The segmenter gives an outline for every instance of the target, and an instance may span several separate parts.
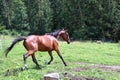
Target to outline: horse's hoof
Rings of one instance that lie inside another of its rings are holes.
[[[21,68],[22,72],[23,70],[27,70],[29,69],[25,66]]]
[[[49,62],[45,62],[46,65],[49,65],[51,63]]]
[[[42,67],[41,66],[37,66],[36,65],[37,69],[42,69]]]
[[[68,64],[64,63],[65,66],[68,66]]]
[[[49,61],[47,64],[50,65]]]

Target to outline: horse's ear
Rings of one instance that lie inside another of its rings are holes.
[[[69,31],[64,28],[62,28],[62,30],[67,31]]]
[[[65,30],[63,31],[68,32],[68,30],[63,28],[62,30]]]
[[[64,30],[67,32],[68,32],[68,30]]]

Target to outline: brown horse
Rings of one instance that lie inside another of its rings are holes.
[[[42,35],[44,36],[33,35],[26,37],[20,37],[15,39],[10,46],[11,47],[8,47],[5,51],[6,58],[8,53],[10,50],[11,52],[11,50],[17,42],[24,40],[23,44],[27,51],[27,53],[23,55],[24,63],[24,69],[27,68],[26,61],[26,59],[30,56],[32,56],[32,59],[33,61],[36,65],[37,66],[40,68],[40,67],[35,57],[35,52],[38,51],[48,51],[49,54],[51,59],[50,60],[48,63],[48,64],[52,63],[50,62],[53,61],[52,51],[54,50],[56,51],[58,55],[61,59],[65,66],[67,66],[67,65],[61,55],[58,45],[58,40],[56,40],[60,37],[62,37],[64,41],[65,40],[68,44],[70,43],[70,39],[67,31],[65,30],[61,30],[59,31],[58,32],[57,39],[54,37],[50,35]]]

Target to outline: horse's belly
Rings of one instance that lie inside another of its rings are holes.
[[[53,48],[47,47],[39,47],[39,51],[51,51],[52,49]]]

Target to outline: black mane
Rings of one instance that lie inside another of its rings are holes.
[[[61,30],[61,29],[57,30],[55,32],[47,33],[45,34],[49,35],[54,36],[56,39],[58,35]]]

